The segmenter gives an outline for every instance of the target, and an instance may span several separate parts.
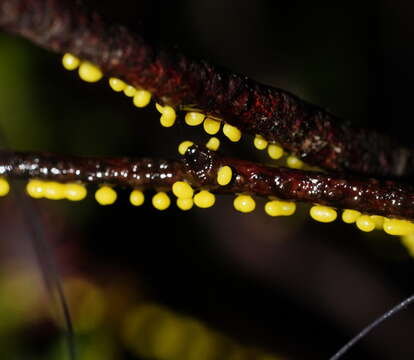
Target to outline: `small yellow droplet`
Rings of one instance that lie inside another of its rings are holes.
[[[133,99],[133,104],[138,107],[141,108],[145,107],[149,104],[151,100],[151,96],[152,96],[150,92],[145,90],[138,90],[134,96]],[[165,112],[165,107],[164,110]]]
[[[226,137],[231,141],[234,142],[238,142],[241,138],[241,131],[237,128],[229,124],[225,123],[223,127],[223,132]]]
[[[132,191],[129,198],[130,202],[133,206],[140,206],[144,203],[145,199],[144,193],[141,191],[136,189]]]
[[[218,138],[214,137],[213,137],[209,139],[210,140],[206,143],[206,147],[210,150],[213,151],[217,151],[220,146],[220,140]]]
[[[292,202],[282,201],[277,200],[273,200],[268,202],[265,204],[265,211],[268,215],[273,216],[289,216],[295,213],[296,209],[296,203]]]
[[[134,87],[130,85],[127,85],[124,89],[123,91],[126,96],[130,97],[134,97],[137,92],[137,89]]]
[[[412,232],[414,232],[414,224],[411,222],[405,220],[384,218],[384,221],[383,228],[385,232],[391,235],[406,235]]]
[[[127,86],[125,82],[117,78],[115,78],[111,77],[110,79],[109,77],[109,84],[112,89],[117,92],[119,92],[123,91],[126,87]]]
[[[375,228],[375,223],[371,218],[369,215],[360,215],[356,220],[356,225],[361,231],[368,232],[373,231]]]
[[[210,135],[214,135],[219,132],[220,128],[220,121],[207,117],[204,121],[203,126],[206,133]]]
[[[267,149],[269,157],[275,160],[280,159],[283,155],[284,152],[282,147],[276,144],[269,144],[268,148]]]
[[[169,127],[173,126],[176,120],[176,113],[174,108],[170,106],[165,106],[162,111],[162,116],[161,114],[160,121],[161,125],[165,127]]]
[[[233,204],[235,209],[243,213],[248,213],[254,211],[256,204],[254,200],[251,196],[247,195],[238,195],[234,200]]]
[[[310,210],[310,216],[315,220],[320,222],[327,223],[333,222],[336,218],[337,217],[337,213],[333,208],[325,206],[318,205],[314,205]]]
[[[5,196],[9,193],[10,189],[10,186],[7,180],[3,178],[0,178],[0,196]]]
[[[76,69],[78,68],[80,64],[80,60],[75,56],[71,54],[67,53],[63,55],[62,61],[63,67],[67,70],[71,71]]]
[[[254,146],[259,150],[264,150],[268,145],[267,139],[266,141],[263,136],[259,135],[256,135],[254,141]],[[283,149],[282,152],[283,154]]]
[[[190,210],[193,206],[194,202],[193,203],[193,199],[189,198],[177,198],[177,201],[176,201],[178,208],[179,208],[184,211]]]
[[[117,198],[117,194],[115,190],[108,186],[102,186],[96,191],[95,196],[96,201],[101,205],[109,205],[113,204],[116,200]]]
[[[29,180],[29,181],[26,186],[26,191],[30,197],[31,196],[33,198],[38,199],[42,198],[44,195],[45,186],[43,185],[46,184],[42,181],[38,180]]]
[[[342,220],[346,223],[350,224],[355,222],[361,214],[359,211],[350,209],[345,209],[342,214]]]
[[[187,112],[187,113],[185,116],[185,121],[187,125],[192,126],[197,126],[199,125],[204,121],[205,115],[201,113],[197,112]]]
[[[214,205],[215,201],[215,195],[206,190],[202,190],[194,196],[194,201],[195,205],[201,208],[208,208]]]
[[[44,185],[44,197],[50,200],[60,200],[65,198],[65,185],[57,182],[45,182]]]
[[[98,67],[87,61],[85,61],[80,64],[78,72],[79,73],[79,77],[83,80],[91,83],[99,81],[102,77],[103,75],[101,71]]]
[[[220,168],[217,174],[217,181],[219,185],[224,186],[229,184],[232,178],[232,168],[226,165]]]
[[[178,181],[173,184],[172,189],[174,195],[179,198],[192,198],[194,193],[194,191],[191,186],[187,183],[182,181]]]
[[[65,184],[65,198],[71,201],[78,201],[82,200],[86,197],[87,193],[87,191],[84,185],[79,184],[75,183],[67,183],[69,184]]]
[[[190,141],[184,141],[179,145],[178,150],[179,154],[184,155],[189,147],[191,147],[194,143]]]
[[[288,167],[295,169],[301,169],[304,165],[304,163],[299,159],[295,156],[291,155],[286,159],[286,163]]]
[[[152,203],[154,207],[155,208],[162,211],[162,210],[166,210],[170,205],[171,202],[169,196],[164,192],[158,192],[158,193],[154,195],[152,199]]]

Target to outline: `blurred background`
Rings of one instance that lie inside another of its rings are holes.
[[[76,203],[35,200],[30,207],[33,220],[39,225],[59,270],[74,322],[79,359],[229,360],[326,359],[362,328],[413,291],[414,262],[398,239],[377,231],[367,234],[339,221],[326,225],[312,221],[307,213],[309,206],[300,206],[294,217],[272,219],[263,212],[264,201],[259,199],[256,212],[245,215],[232,210],[232,197],[220,196],[212,209],[182,212],[173,206],[163,213],[152,208],[148,191],[146,204],[136,209],[128,203],[128,189],[118,189],[119,200],[112,206],[100,207],[94,200],[92,187],[86,200]],[[414,49],[413,4],[404,0],[363,2],[241,0],[121,1],[87,1],[88,5],[146,35],[149,40],[179,48],[194,57],[204,58],[265,83],[286,89],[356,124],[386,132],[410,146]],[[75,155],[176,157],[179,142],[189,139],[205,143],[207,135],[182,123],[170,129],[162,128],[153,105],[138,111],[127,97],[112,92],[105,80],[93,85],[81,82],[75,73],[63,71],[60,56],[41,49],[24,40],[0,32],[0,126],[13,150],[43,150]],[[57,305],[47,291],[33,245],[33,237],[23,214],[22,202],[14,195],[0,199],[0,353],[6,359],[68,359]],[[381,326],[344,358],[355,359],[411,359],[414,355],[411,338],[414,328],[414,307]],[[252,137],[245,136],[237,147],[222,138],[222,152],[270,164],[269,159],[252,146]],[[12,182],[13,188],[23,188],[25,182]]]

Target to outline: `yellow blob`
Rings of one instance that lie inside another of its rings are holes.
[[[87,193],[87,191],[84,185],[79,184],[75,183],[67,183],[69,184],[65,184],[65,196],[68,200],[73,201],[78,201],[82,200],[86,197]]]
[[[151,100],[151,96],[152,96],[150,92],[145,90],[138,90],[134,96],[133,99],[133,104],[138,107],[141,108],[145,107],[149,104]],[[164,110],[165,112],[165,107]]]
[[[185,121],[187,125],[192,126],[197,126],[201,124],[204,121],[205,115],[201,113],[197,112],[188,112],[185,116]]]
[[[166,210],[170,205],[171,202],[169,196],[164,192],[159,192],[153,196],[152,201],[153,206],[157,209],[163,211],[161,210]]]
[[[100,69],[96,66],[89,62],[85,61],[80,64],[78,72],[81,79],[87,82],[93,83],[99,81],[102,77],[103,75]]]
[[[190,141],[185,141],[181,143],[180,144],[178,148],[178,152],[182,155],[184,155],[189,147],[191,147],[194,143]]]
[[[385,232],[391,235],[406,235],[412,232],[414,232],[414,224],[411,222],[405,220],[384,218],[384,221],[383,228]]]
[[[195,205],[201,208],[208,208],[214,205],[215,201],[215,195],[206,190],[202,190],[194,196],[194,201]]]
[[[299,159],[295,156],[291,155],[286,159],[286,163],[288,167],[295,169],[301,169],[304,165],[304,163]]]
[[[65,198],[65,189],[66,189],[65,185],[57,182],[45,182],[44,185],[44,197],[51,200],[60,200]]]
[[[158,112],[161,112],[159,113],[163,114],[163,111],[164,107],[158,103],[155,103],[155,106]]]
[[[110,79],[109,77],[109,84],[112,89],[117,92],[119,92],[123,91],[126,87],[127,86],[125,82],[117,78],[115,78],[111,77]]]
[[[371,218],[370,216],[366,215],[360,215],[356,220],[356,225],[361,231],[368,232],[373,231],[375,228],[375,223]]]
[[[315,205],[310,210],[310,215],[314,220],[325,223],[333,222],[337,217],[337,212],[332,208],[327,206]]]
[[[63,56],[62,60],[62,64],[65,69],[70,71],[74,70],[79,67],[80,63],[80,60],[75,56],[71,54],[67,53]]]
[[[133,206],[140,206],[144,203],[145,199],[144,193],[141,191],[136,189],[132,191],[129,198],[130,202]]]
[[[0,178],[0,196],[5,196],[9,193],[10,189],[10,186],[7,180],[3,178]]]
[[[38,199],[42,198],[44,195],[45,188],[45,184],[43,181],[37,180],[29,180],[29,181],[26,186],[26,190],[27,194],[33,198]]]
[[[345,209],[342,214],[342,220],[346,223],[350,224],[355,222],[361,215],[362,214],[358,211],[350,209]]]
[[[226,123],[223,127],[223,132],[226,137],[231,141],[234,142],[238,142],[241,138],[241,133],[239,129],[231,125]]]
[[[259,135],[256,135],[254,141],[254,146],[259,150],[264,150],[268,145],[267,139],[266,141],[263,136]],[[283,155],[283,151],[282,149],[282,153]]]
[[[295,213],[296,209],[296,203],[292,202],[282,201],[277,200],[273,200],[268,202],[265,204],[265,211],[268,215],[273,216],[289,216]]]
[[[177,198],[177,201],[176,201],[178,208],[179,208],[184,211],[190,210],[193,206],[194,202],[193,203],[193,199],[189,198]]]
[[[414,232],[402,236],[401,239],[402,244],[404,245],[411,256],[414,257]]]
[[[383,229],[384,220],[384,216],[372,215],[371,218],[374,222],[375,224],[375,228],[378,229]]]
[[[209,139],[209,140],[206,144],[206,146],[209,150],[213,151],[217,151],[220,145],[220,140],[218,138],[214,137],[213,137]]]
[[[130,97],[134,97],[137,92],[137,89],[134,87],[130,85],[127,85],[124,89],[123,91],[126,96]]]
[[[96,191],[95,196],[96,201],[101,205],[109,205],[113,204],[116,200],[117,198],[117,194],[115,190],[108,186],[102,186]]]
[[[170,127],[173,126],[176,120],[176,113],[174,108],[170,106],[164,106],[162,110],[162,114],[160,118],[160,122],[162,126],[166,127]]]
[[[204,121],[203,126],[206,133],[210,135],[214,135],[218,133],[220,129],[220,121],[207,117]]]
[[[217,181],[219,185],[224,186],[229,184],[232,178],[232,171],[231,167],[228,166],[224,166],[220,168],[217,174]]]
[[[194,193],[194,191],[191,186],[187,183],[183,181],[178,181],[173,184],[172,189],[174,195],[178,198],[192,198]]]
[[[256,204],[254,200],[251,196],[247,195],[238,195],[234,200],[233,204],[235,209],[243,213],[248,213],[254,211]]]
[[[269,144],[268,148],[267,149],[269,157],[276,160],[281,158],[282,157],[284,152],[283,149],[283,148],[276,144]]]

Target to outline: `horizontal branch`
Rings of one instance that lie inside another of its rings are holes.
[[[235,74],[202,61],[195,61],[179,53],[159,48],[147,42],[138,34],[133,34],[126,28],[106,21],[99,14],[88,12],[78,1],[64,0],[0,0],[0,25],[4,30],[18,34],[45,48],[61,53],[69,52],[97,64],[106,75],[119,77],[130,84],[150,91],[160,103],[175,106],[193,105],[207,113],[224,119],[249,134],[262,134],[268,141],[277,142],[308,163],[325,169],[378,177],[412,178],[414,172],[414,149],[403,147],[398,143],[378,133],[352,127],[320,107],[310,104],[283,90],[257,83],[243,75]]]

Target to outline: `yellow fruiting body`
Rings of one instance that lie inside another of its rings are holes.
[[[105,205],[104,206],[113,204],[116,200],[117,198],[117,194],[115,190],[108,186],[102,186],[96,191],[95,196],[96,201],[101,205]]]
[[[126,87],[127,86],[125,82],[117,78],[115,78],[111,77],[110,79],[109,77],[109,84],[112,89],[117,92],[119,92],[123,91]]]
[[[169,127],[173,126],[176,120],[176,113],[174,108],[170,106],[164,106],[162,110],[162,114],[160,118],[160,122],[163,127]]]
[[[133,99],[133,104],[138,107],[141,108],[145,107],[150,103],[152,95],[149,91],[145,90],[138,90],[134,96]],[[164,111],[165,113],[165,109],[164,107]]]
[[[355,222],[361,215],[361,214],[359,211],[351,209],[345,209],[342,214],[342,220],[346,223],[350,224]]]
[[[276,160],[280,159],[283,155],[284,151],[282,147],[276,144],[269,144],[267,149],[269,157],[275,160]]]
[[[137,91],[138,90],[134,87],[130,85],[127,85],[124,89],[123,91],[126,96],[130,97],[134,97],[136,95]]]
[[[194,196],[194,204],[199,207],[202,208],[208,208],[214,205],[215,201],[215,195],[206,190],[202,190]]]
[[[206,133],[210,135],[214,135],[218,133],[220,129],[220,121],[208,117],[204,120],[203,127]]]
[[[152,203],[154,207],[155,208],[162,211],[167,209],[170,206],[171,202],[171,201],[168,195],[164,192],[158,192],[158,193],[154,195],[152,199]]]
[[[144,193],[140,190],[139,190],[136,189],[132,191],[129,198],[130,203],[134,206],[140,206],[144,203],[145,199]]]
[[[401,239],[402,244],[405,246],[411,256],[414,257],[414,232],[402,236]]]
[[[260,135],[256,135],[254,141],[254,146],[259,150],[265,150],[268,145],[268,143],[266,139],[264,139],[264,137]],[[283,155],[283,151],[282,149],[282,153]]]
[[[220,146],[220,141],[217,137],[213,137],[209,139],[210,140],[206,143],[206,147],[210,150],[213,151],[217,151]]]
[[[83,61],[85,62],[81,62],[81,63],[78,70],[79,76],[83,81],[89,82],[91,83],[99,81],[102,77],[103,75],[101,71],[98,67],[91,63],[87,61]]]
[[[178,198],[182,198],[184,199],[193,197],[194,191],[191,186],[187,183],[183,181],[178,181],[173,184],[172,189],[173,194]]]
[[[68,53],[66,53],[62,58],[62,64],[65,69],[70,71],[74,70],[78,68],[80,64],[80,59],[73,55]]]
[[[315,220],[324,223],[329,223],[334,221],[337,217],[337,212],[333,208],[326,206],[318,205],[314,205],[310,210],[310,216]]]
[[[193,199],[189,198],[177,198],[176,205],[177,203],[177,207],[184,211],[190,210],[193,207],[194,203]]]
[[[184,155],[189,147],[191,147],[194,143],[191,141],[185,141],[181,142],[178,148],[178,150],[179,154]]]
[[[161,112],[159,113],[163,114],[163,111],[164,107],[158,103],[155,103],[155,106],[158,112]]]
[[[44,196],[45,186],[43,181],[34,179],[33,180],[29,180],[26,186],[26,191],[29,196],[33,198],[38,199],[42,198]]]
[[[229,184],[232,178],[232,171],[231,167],[230,167],[226,165],[226,166],[221,167],[218,171],[217,176],[217,183],[222,186],[225,186]]]
[[[266,213],[270,216],[289,216],[295,213],[296,209],[296,203],[292,202],[282,201],[277,200],[273,200],[266,203],[264,208]]]
[[[286,159],[286,163],[288,167],[295,169],[299,169],[303,168],[304,164],[300,159],[295,156],[291,155]]]
[[[373,220],[375,224],[375,228],[381,230],[379,229],[383,229],[384,220],[385,218],[383,216],[374,215],[370,216],[372,220]]]
[[[368,232],[373,231],[375,228],[375,223],[371,218],[369,215],[360,215],[356,220],[356,225],[361,231]]]
[[[65,184],[65,190],[64,195],[65,193],[65,198],[71,201],[80,201],[84,199],[87,195],[87,191],[84,185],[75,183],[67,183],[69,184]]]
[[[248,213],[254,211],[256,204],[253,198],[249,195],[238,195],[234,200],[233,204],[235,209],[243,213]]]
[[[7,180],[3,178],[0,178],[0,196],[5,196],[9,193],[10,189],[10,186]]]
[[[60,200],[65,198],[65,189],[66,189],[65,185],[60,183],[51,181],[52,182],[45,182],[44,185],[44,197],[50,200]]]
[[[187,112],[187,114],[185,116],[185,123],[190,126],[197,126],[201,124],[204,121],[205,115],[201,113],[197,112]]]
[[[384,218],[383,230],[390,235],[406,235],[410,233],[414,232],[414,224],[411,222],[405,220]]]
[[[241,138],[241,131],[237,128],[231,125],[226,123],[223,127],[223,132],[226,137],[231,141],[234,142],[238,142]]]

